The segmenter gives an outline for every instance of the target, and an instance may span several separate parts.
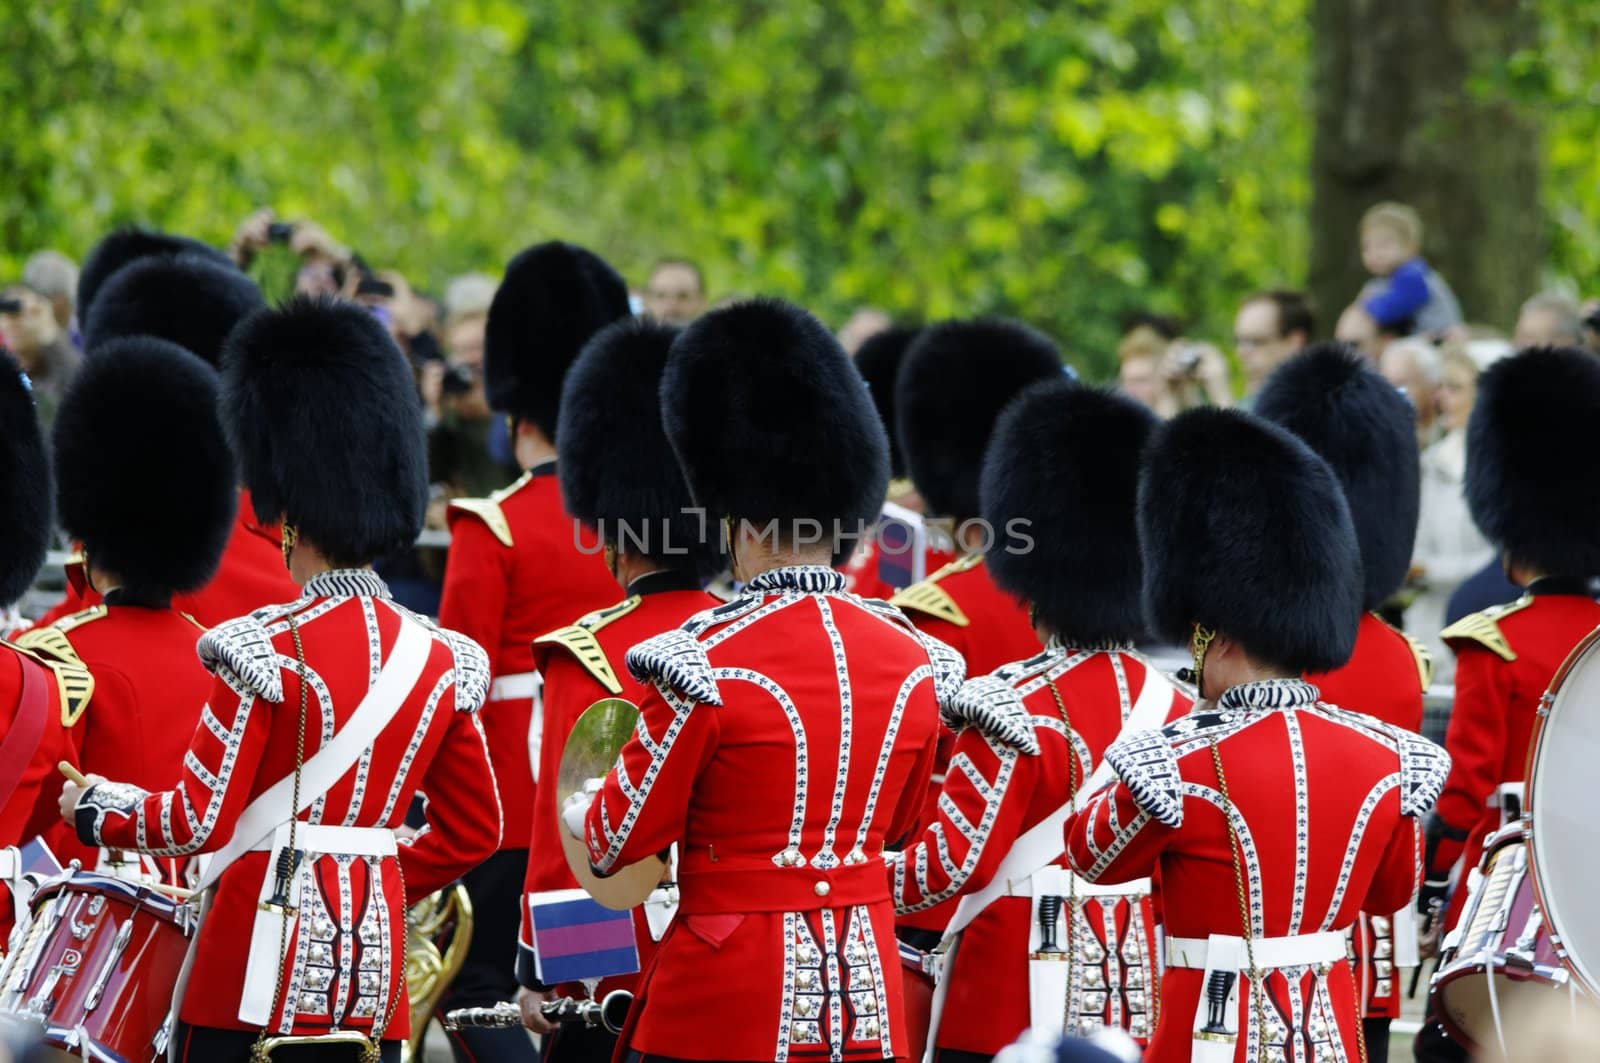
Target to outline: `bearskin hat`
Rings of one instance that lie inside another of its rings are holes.
[[[231,527],[237,502],[235,469],[219,417],[217,373],[180,346],[157,338],[140,336],[109,341],[81,368],[58,408],[53,430],[59,518],[68,532],[82,542],[94,564],[116,575],[128,589],[159,593],[195,590],[207,582],[218,567]]]
[[[1550,575],[1589,576],[1600,574],[1600,477],[1592,463],[1593,425],[1600,420],[1600,357],[1575,348],[1531,348],[1494,364],[1479,377],[1477,399],[1468,425],[1465,494],[1472,517],[1484,535],[1514,562]]]
[[[137,260],[148,257],[162,257],[188,254],[204,258],[221,268],[234,269],[234,263],[224,253],[209,245],[190,238],[138,227],[116,229],[104,236],[87,257],[80,271],[78,282],[76,308],[79,320],[85,322],[101,288],[117,271]]]
[[[907,350],[897,378],[895,404],[899,441],[911,478],[933,516],[964,519],[976,516],[980,509],[979,479],[985,449],[1000,411],[1027,385],[1063,373],[1060,355],[1052,340],[1023,323],[998,319],[945,322],[923,329]]]
[[[854,356],[856,367],[868,384],[871,396],[889,439],[891,477],[898,478],[906,475],[905,463],[898,441],[896,427],[896,379],[906,351],[920,330],[912,327],[894,327],[876,333],[864,341]]]
[[[171,341],[216,367],[226,336],[239,321],[266,304],[254,280],[230,266],[220,266],[208,258],[186,253],[142,258],[120,269],[102,287],[84,323],[85,349],[94,355],[108,341],[135,335],[147,335]]]
[[[1300,672],[1328,671],[1343,665],[1352,653],[1361,615],[1362,576],[1360,554],[1346,499],[1334,471],[1300,439],[1279,426],[1233,409],[1201,408],[1185,412],[1154,431],[1138,493],[1138,535],[1144,559],[1144,604],[1152,634],[1181,646],[1189,641],[1193,624],[1203,624],[1240,642],[1250,654],[1268,663]]]
[[[997,539],[984,560],[998,585],[1032,604],[1038,616],[1071,645],[1134,641],[1145,633],[1141,594],[1142,568],[1136,536],[1136,502],[1142,451],[1157,421],[1150,411],[1130,399],[1061,378],[1030,385],[1000,416],[985,455],[981,485],[982,514]]]
[[[532,422],[554,443],[558,430],[558,414],[564,376],[584,345],[602,327],[630,314],[627,285],[612,267],[592,251],[572,244],[552,240],[526,249],[512,259],[490,305],[485,334],[485,387],[492,408]]]
[[[362,306],[320,299],[295,298],[277,309],[256,311],[233,332],[225,348],[222,386],[224,419],[258,518],[267,523],[282,518],[336,563],[359,566],[412,546],[422,526],[428,487],[424,433],[420,401],[409,364],[377,319]]]
[[[807,311],[777,299],[755,299],[712,311],[688,326],[674,343],[662,380],[663,423],[696,503],[712,521],[729,516],[754,521],[811,519],[822,523],[825,538],[838,528],[846,540],[877,518],[888,482],[888,442],[864,382],[831,332]],[[835,558],[840,561],[854,549],[854,542],[835,538]]]
[[[1293,432],[1330,465],[1343,486],[1361,550],[1364,583],[1363,606],[1369,610],[1377,608],[1403,585],[1412,560],[1420,507],[1420,458],[1415,431],[1415,409],[1402,393],[1371,368],[1370,363],[1348,344],[1320,343],[1283,364],[1270,377],[1258,395],[1255,413]]]
[[[665,563],[709,579],[724,567],[717,530],[691,512],[694,504],[662,426],[661,381],[668,354],[680,330],[664,324],[629,317],[605,327],[586,345],[566,376],[558,422],[562,443],[558,468],[566,511],[589,526],[600,528],[608,541],[623,543]]]
[[[27,591],[45,558],[53,525],[51,470],[28,378],[12,355],[0,347],[0,511],[6,515],[0,522],[0,605],[11,605]]]

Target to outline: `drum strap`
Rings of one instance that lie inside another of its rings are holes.
[[[8,801],[19,785],[43,737],[48,708],[47,688],[40,674],[41,667],[30,660],[19,660],[22,676],[20,695],[15,716],[0,746],[0,806]]]

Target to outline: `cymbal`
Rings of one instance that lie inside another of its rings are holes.
[[[623,745],[631,738],[637,725],[638,707],[621,698],[604,698],[591,705],[577,720],[564,748],[557,778],[556,816],[568,795],[581,791],[588,780],[606,775],[612,768]],[[667,862],[653,855],[619,869],[604,878],[593,873],[585,843],[571,836],[564,823],[556,824],[568,865],[581,887],[603,906],[615,910],[629,909],[642,903],[664,878]]]

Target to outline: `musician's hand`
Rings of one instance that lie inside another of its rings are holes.
[[[80,796],[88,789],[69,780],[63,783],[63,788],[58,803],[58,807],[63,820],[70,826],[75,825],[75,812]],[[86,777],[92,785],[107,781],[102,775],[91,774]]]
[[[594,799],[593,792],[587,788],[583,791],[578,791],[571,794],[564,800],[561,812],[561,819],[571,836],[580,841],[585,840],[585,830],[588,811]]]
[[[516,997],[516,1002],[520,1010],[523,1026],[533,1032],[541,1035],[551,1032],[554,1028],[554,1024],[544,1017],[539,1007],[550,1000],[552,996],[551,991],[538,992],[519,986]]]
[[[1448,889],[1448,880],[1440,882],[1425,881],[1418,891],[1417,908],[1420,916],[1417,927],[1419,957],[1424,960],[1434,958],[1438,954],[1444,930],[1445,912]]]

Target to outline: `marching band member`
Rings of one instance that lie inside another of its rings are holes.
[[[1469,420],[1466,496],[1475,524],[1500,551],[1509,578],[1528,589],[1516,602],[1467,616],[1441,633],[1457,655],[1454,704],[1446,739],[1453,769],[1427,829],[1426,879],[1417,905],[1425,920],[1443,906],[1453,865],[1463,857],[1464,874],[1477,866],[1487,834],[1520,817],[1529,741],[1541,698],[1569,651],[1600,622],[1600,509],[1600,483],[1588,462],[1562,459],[1589,452],[1588,430],[1600,414],[1600,360],[1578,349],[1535,348],[1496,363],[1480,377],[1477,403]],[[1461,1059],[1466,1053],[1430,1021],[1419,1035],[1416,1052],[1420,1059]],[[1445,919],[1433,918],[1432,932],[1455,926],[1467,891],[1458,887]]]
[[[447,514],[452,537],[442,588],[439,623],[472,638],[488,651],[493,681],[483,715],[506,821],[500,851],[464,880],[474,906],[475,930],[465,964],[441,1004],[442,1009],[490,1005],[514,996],[518,908],[528,859],[542,732],[540,677],[533,664],[532,640],[614,600],[617,586],[597,553],[582,551],[575,521],[564,509],[557,477],[558,416],[563,379],[584,344],[602,327],[629,314],[626,284],[607,263],[586,249],[557,241],[532,246],[513,258],[490,306],[485,337],[485,386],[490,406],[512,418],[515,454],[524,476],[489,498],[454,500]],[[521,1030],[462,1030],[451,1042],[458,1060],[533,1060],[538,1054]]]
[[[843,594],[840,541],[878,513],[888,476],[886,438],[860,379],[832,334],[808,313],[776,300],[755,300],[709,313],[689,326],[673,347],[662,383],[664,425],[696,503],[728,528],[734,573],[743,583],[744,595],[630,649],[626,665],[648,687],[636,729],[595,797],[574,794],[562,808],[568,829],[585,841],[594,871],[604,876],[678,843],[680,908],[643,980],[619,1048],[641,1059],[876,1060],[905,1055],[906,1035],[890,891],[880,863],[883,844],[913,828],[927,786],[940,704],[964,677],[959,655],[921,634],[886,604]],[[707,1002],[733,1022],[707,1024]]]
[[[910,327],[892,327],[869,336],[852,357],[853,363],[867,384],[872,400],[885,429],[889,444],[890,478],[887,501],[920,509],[920,502],[906,477],[905,460],[898,441],[895,410],[895,383],[906,351],[921,330]],[[866,597],[890,599],[898,588],[884,579],[879,569],[880,545],[876,535],[867,535],[844,567],[848,591]]]
[[[216,368],[227,336],[234,326],[265,303],[255,283],[228,262],[197,251],[193,240],[125,229],[106,237],[91,256],[79,288],[88,282],[93,303],[92,312],[80,302],[80,317],[85,323],[86,346],[98,357],[98,348],[120,339],[152,337],[172,342]],[[223,555],[210,579],[200,586],[182,589],[173,596],[173,606],[207,628],[269,604],[291,599],[298,591],[282,567],[279,529],[255,518],[247,490],[241,490]],[[67,597],[40,620],[41,626],[99,605],[101,597],[89,584],[81,555],[68,562]]]
[[[479,646],[398,607],[370,566],[374,559],[411,545],[421,527],[427,484],[420,407],[408,364],[377,321],[358,306],[299,299],[248,319],[231,338],[223,376],[223,417],[259,516],[284,526],[283,558],[304,593],[293,603],[267,607],[208,631],[199,642],[200,657],[216,675],[175,788],[157,792],[92,776],[88,789],[67,785],[61,807],[83,842],[165,855],[212,854],[201,886],[215,888],[192,950],[172,1043],[177,1060],[245,1060],[278,1035],[365,1037],[364,1058],[398,1059],[408,1020],[402,961],[406,902],[442,887],[493,852],[501,829],[492,769],[477,711],[488,687],[486,658]],[[418,791],[431,795],[427,829],[402,841],[393,833]]]
[[[1069,865],[1091,882],[1114,882],[1160,873],[1167,956],[1160,1013],[1146,1059],[1160,1061],[1358,1059],[1364,1050],[1345,932],[1360,911],[1395,911],[1413,895],[1421,837],[1415,821],[1429,810],[1449,770],[1446,754],[1426,740],[1345,707],[1328,706],[1302,675],[1339,668],[1352,652],[1361,613],[1360,553],[1344,494],[1327,464],[1287,431],[1236,410],[1197,409],[1180,415],[1156,431],[1138,493],[1146,613],[1157,636],[1190,642],[1201,701],[1191,714],[1162,729],[1125,734],[1105,754],[1117,778],[1093,794],[1065,826]]]
[[[986,555],[997,585],[1028,602],[1045,650],[965,683],[945,716],[957,736],[936,819],[918,842],[892,859],[897,912],[918,911],[965,896],[950,927],[941,991],[942,1020],[933,1034],[939,1060],[988,1059],[1030,1027],[1040,1034],[1118,1026],[1146,1042],[1154,1025],[1158,941],[1148,882],[1105,889],[1073,881],[1064,869],[1062,825],[1106,748],[1124,728],[1156,728],[1188,712],[1191,701],[1130,647],[1144,633],[1135,511],[1140,455],[1156,420],[1147,409],[1128,399],[1059,378],[1032,386],[1000,417],[983,466],[982,515],[991,526],[1015,531]],[[1040,953],[1041,922],[1068,956]],[[1073,922],[1069,934],[1057,934],[1054,912]]]
[[[723,568],[717,530],[695,517],[689,491],[661,425],[660,380],[677,328],[632,318],[608,326],[591,340],[566,376],[558,424],[562,457],[559,475],[564,506],[605,549],[606,560],[626,597],[534,640],[534,665],[543,678],[544,736],[541,748],[541,778],[556,780],[566,740],[580,715],[596,701],[613,696],[640,703],[647,687],[629,673],[624,660],[628,648],[721,603],[699,588]],[[539,893],[578,887],[561,849],[558,795],[553,785],[537,788],[516,967],[525,1024],[546,1036],[544,1063],[610,1060],[616,1037],[602,1029],[559,1026],[552,1031],[538,1013],[538,1004],[554,995],[536,979],[527,903]],[[635,927],[642,970],[653,949],[652,927],[643,909],[635,909]],[[634,990],[637,978],[605,980],[593,993],[597,1000],[615,988]],[[581,987],[557,987],[562,996],[582,995]]]
[[[54,803],[62,785],[54,767],[59,759],[76,759],[62,719],[73,714],[90,681],[84,668],[45,659],[0,640],[0,848],[0,903],[0,949],[4,949],[12,924],[10,882],[20,874],[15,847],[49,828],[55,817]],[[29,380],[11,354],[0,350],[0,513],[0,604],[20,601],[44,560],[52,528],[52,477]]]
[[[1351,660],[1338,669],[1304,676],[1319,689],[1323,703],[1358,710],[1412,733],[1421,733],[1424,693],[1431,680],[1432,664],[1425,646],[1383,621],[1374,611],[1401,587],[1410,568],[1420,504],[1420,463],[1415,434],[1415,410],[1402,394],[1373,370],[1369,361],[1347,345],[1317,344],[1284,364],[1270,376],[1256,399],[1256,413],[1294,433],[1329,464],[1343,488],[1356,534],[1363,576],[1363,612]],[[1396,912],[1363,912],[1351,931],[1369,1063],[1387,1060],[1390,1022],[1401,1014],[1400,967],[1416,967],[1418,960],[1410,900]]]
[[[83,366],[60,404],[53,431],[59,519],[81,546],[91,586],[101,602],[23,636],[17,642],[42,656],[87,667],[95,685],[68,722],[82,771],[118,776],[150,792],[162,789],[182,775],[184,759],[213,680],[194,653],[204,627],[172,605],[173,594],[204,586],[215,571],[234,520],[235,466],[219,417],[217,375],[188,351],[160,339],[137,337],[104,343]],[[52,845],[62,863],[75,857],[92,870],[101,862],[63,826]],[[183,884],[183,861],[146,858],[144,870],[172,884]]]

